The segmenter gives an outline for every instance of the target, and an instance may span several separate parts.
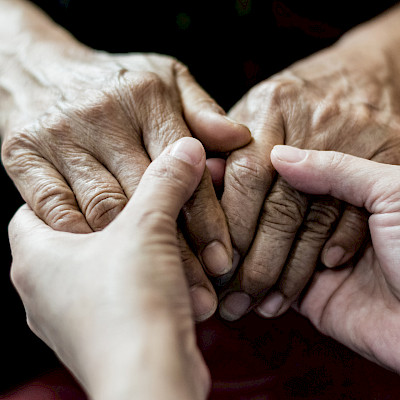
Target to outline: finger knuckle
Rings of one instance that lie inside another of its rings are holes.
[[[116,192],[100,191],[91,196],[88,202],[82,205],[82,209],[91,228],[95,230],[100,230],[107,226],[122,210],[126,204],[126,197],[121,193]]]
[[[343,163],[345,159],[346,155],[344,153],[338,152],[330,152],[330,155],[328,165],[326,169],[329,170],[339,170],[343,168]]]
[[[290,77],[278,76],[274,78],[269,80],[262,85],[259,89],[264,100],[275,106],[280,107],[285,103],[294,99],[297,99],[301,88],[304,84],[301,80]]]
[[[261,191],[265,192],[272,178],[273,172],[272,166],[268,165],[267,160],[262,160],[257,157],[252,155],[242,156],[231,160],[230,164],[228,168],[230,172],[229,176],[231,180],[231,185],[238,191],[250,198],[251,198],[254,191]]]
[[[45,222],[55,230],[68,231],[72,228],[77,221],[80,213],[75,204],[75,200],[65,185],[57,185],[52,181],[46,181],[37,183],[30,204],[33,209]]]
[[[273,271],[267,268],[266,263],[257,261],[252,261],[251,268],[247,269],[243,274],[242,280],[242,284],[243,288],[247,293],[256,298],[260,298],[271,288],[278,278],[277,274]]]
[[[37,146],[36,140],[33,133],[29,131],[22,130],[11,133],[2,145],[1,154],[2,161],[5,168],[11,177],[17,176],[25,170],[29,165],[29,157],[28,155],[36,152]]]
[[[361,233],[365,233],[368,227],[368,216],[361,210],[352,212],[348,212],[343,220],[343,224],[341,224],[342,229],[344,233],[347,233],[348,238],[353,237],[354,239],[354,235],[357,234],[357,237]]]
[[[311,126],[314,131],[319,131],[325,129],[330,122],[340,114],[341,110],[338,104],[332,102],[320,101],[316,105],[312,114],[311,122]]]
[[[60,104],[38,120],[36,131],[38,132],[38,136],[43,137],[49,145],[65,145],[71,138],[72,110],[76,108],[65,105]],[[78,111],[79,107],[76,107]]]
[[[311,241],[320,243],[320,241],[324,241],[329,235],[332,231],[334,222],[339,218],[340,209],[339,205],[337,206],[324,204],[318,201],[312,203],[304,224],[305,226],[304,228],[307,232],[307,236]]]
[[[365,239],[368,231],[368,216],[364,210],[354,207],[346,210],[341,219],[340,222],[332,236],[335,244],[338,244],[350,252],[355,252]]]
[[[142,102],[147,99],[151,99],[155,97],[163,96],[167,90],[167,85],[163,79],[156,73],[148,71],[142,72],[125,74],[123,79],[120,80],[120,85],[122,90],[130,94],[133,98],[135,102],[141,101]]]
[[[304,217],[307,206],[307,202],[306,197],[297,191],[285,185],[278,185],[268,197],[264,205],[263,211],[260,220],[260,229],[265,229],[269,231],[271,229],[282,233],[291,235],[296,233]]]

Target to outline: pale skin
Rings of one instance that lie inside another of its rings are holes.
[[[229,114],[243,124],[226,119],[223,112],[195,82],[185,67],[170,57],[143,54],[113,55],[88,49],[54,24],[41,12],[22,0],[0,0],[0,33],[2,40],[0,51],[0,130],[3,139],[2,160],[25,200],[42,219],[55,229],[78,232],[89,232],[104,228],[123,208],[149,163],[168,144],[183,136],[196,135],[208,150],[225,152],[237,148],[228,159],[222,208],[218,205],[207,171],[198,190],[183,211],[185,222],[182,226],[195,254],[190,249],[180,232],[182,255],[190,287],[195,318],[202,321],[214,313],[217,303],[216,295],[204,271],[217,277],[231,271],[235,252],[231,249],[231,239],[243,260],[237,279],[231,285],[220,309],[225,319],[237,319],[263,301],[266,317],[282,314],[298,296],[311,276],[319,257],[328,266],[344,263],[358,250],[367,229],[365,214],[358,209],[349,206],[342,215],[339,202],[326,198],[314,201],[286,186],[282,180],[273,181],[275,174],[269,158],[269,151],[274,144],[286,142],[297,146],[339,150],[386,162],[398,163],[397,79],[398,49],[397,9],[349,33],[335,46],[295,65],[255,87]],[[251,127],[253,138],[248,147],[249,132],[243,123]],[[337,227],[330,237],[335,222]]]
[[[202,175],[205,163],[205,154],[199,142],[187,137],[173,147],[169,147],[147,170],[135,194],[119,217],[103,231],[82,235],[54,231],[44,223],[25,205],[10,223],[10,237],[13,254],[12,279],[24,303],[30,328],[50,346],[80,381],[91,399],[206,399],[210,383],[207,369],[195,344],[189,292],[180,258],[175,221],[180,208],[193,192]],[[371,243],[362,254],[357,264],[338,269],[327,269],[316,274],[310,287],[296,308],[323,333],[336,339],[367,358],[387,368],[400,373],[400,234],[400,167],[382,164],[341,153],[302,150],[287,146],[275,146],[271,154],[271,161],[281,177],[296,189],[314,195],[329,195],[358,207],[365,207],[370,214],[369,221]],[[263,315],[262,305],[256,310]],[[155,196],[156,191],[164,196]]]
[[[226,163],[225,188],[221,203],[227,218],[233,244],[243,258],[237,274],[227,289],[220,307],[221,316],[229,320],[236,320],[263,302],[264,317],[273,317],[284,313],[298,297],[310,279],[317,264],[321,262],[328,267],[342,265],[351,259],[361,247],[368,230],[366,213],[361,209],[325,196],[310,197],[294,189],[276,174],[269,155],[273,145],[285,144],[301,148],[338,151],[377,161],[393,164],[400,164],[400,31],[399,26],[400,6],[377,18],[348,32],[335,45],[297,63],[254,87],[234,106],[228,115],[249,127],[252,133],[252,143],[231,153]]]
[[[250,139],[250,132],[246,127],[226,117],[224,112],[195,81],[185,66],[171,57],[153,54],[133,54],[117,55],[93,50],[81,44],[29,2],[21,0],[0,0],[0,131],[2,139],[2,162],[24,199],[34,212],[52,228],[63,231],[85,233],[101,230],[115,218],[135,191],[141,177],[150,163],[168,145],[183,137],[196,136],[211,152],[226,152],[245,145]],[[191,292],[196,319],[201,320],[213,314],[217,306],[216,294],[205,272],[212,276],[220,276],[232,270],[233,253],[227,223],[214,191],[210,174],[206,168],[203,178],[192,199],[182,210],[184,235],[179,233],[186,274],[192,288]]]
[[[222,109],[198,85],[183,65],[171,57],[145,54],[113,55],[92,50],[78,42],[32,5],[22,0],[0,0],[0,132],[2,136],[2,161],[26,202],[47,224],[58,230],[85,233],[103,229],[123,208],[134,192],[145,169],[164,147],[181,137],[193,135],[201,141],[207,150],[215,152],[233,152],[228,159],[222,207],[217,201],[208,170],[194,196],[183,209],[180,242],[196,320],[205,320],[217,309],[217,296],[206,274],[228,281],[241,255],[243,263],[237,279],[227,290],[233,294],[226,297],[220,309],[225,318],[235,320],[251,309],[268,295],[281,307],[270,312],[271,316],[284,312],[296,298],[310,277],[320,254],[327,265],[345,248],[345,253],[338,262],[342,262],[352,256],[361,244],[366,230],[365,216],[354,208],[347,210],[330,240],[332,223],[339,219],[341,203],[327,199],[311,202],[298,193],[293,193],[279,180],[272,185],[275,174],[268,156],[272,145],[282,143],[319,148],[333,148],[369,158],[377,153],[389,160],[390,150],[379,152],[384,142],[392,147],[392,126],[373,139],[371,148],[360,152],[358,140],[348,140],[346,147],[335,146],[343,142],[342,133],[347,138],[360,134],[375,116],[366,117],[362,106],[355,130],[349,133],[335,117],[337,103],[353,118],[352,101],[364,95],[363,87],[370,88],[369,79],[378,70],[387,71],[385,59],[377,61],[369,53],[381,54],[380,47],[355,58],[352,46],[339,45],[297,65],[263,83],[250,92],[229,114],[242,123],[227,119]],[[332,144],[327,143],[316,134],[327,124],[332,124]],[[343,82],[355,80],[363,84],[355,92],[342,90]],[[384,22],[389,44],[396,40],[393,29]],[[209,162],[211,173],[216,176],[220,161]],[[307,115],[316,123],[318,129],[309,129]],[[351,75],[344,78],[336,79],[346,67]],[[283,135],[285,125],[303,129],[291,129]],[[246,146],[251,137],[246,125],[251,127],[253,140]],[[303,93],[304,99],[298,103],[298,91]],[[323,93],[332,92],[332,98],[324,98]],[[307,81],[315,82],[315,87],[307,87]],[[375,106],[375,94],[368,104]]]
[[[356,263],[351,263],[343,268],[326,269],[315,274],[310,287],[295,308],[306,317],[323,333],[336,339],[365,357],[400,374],[400,350],[398,345],[400,336],[400,167],[382,164],[337,152],[303,151],[292,147],[276,146],[270,155],[272,163],[282,178],[295,189],[314,195],[329,195],[355,206],[365,208],[370,215],[368,219],[371,240]],[[259,314],[263,315],[263,304],[258,309]]]
[[[10,223],[9,231],[13,257],[11,276],[25,306],[29,326],[57,355],[69,367],[91,399],[97,400],[120,399],[147,399],[196,400],[206,399],[210,383],[209,374],[196,343],[191,299],[181,259],[177,236],[176,218],[184,204],[194,192],[204,172],[206,159],[205,152],[200,142],[192,138],[184,138],[167,148],[147,169],[134,195],[118,218],[103,230],[85,235],[55,231],[38,218],[28,206],[23,206]]]

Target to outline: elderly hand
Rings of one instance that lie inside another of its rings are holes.
[[[55,231],[42,222],[26,205],[20,209],[11,222],[9,231],[13,257],[11,273],[13,281],[23,301],[31,329],[50,346],[81,382],[91,399],[205,399],[209,388],[208,372],[196,344],[188,286],[184,276],[176,234],[176,219],[181,208],[199,184],[205,165],[205,154],[200,142],[191,138],[184,138],[168,148],[147,169],[133,197],[115,221],[102,231],[84,235]]]
[[[355,206],[345,206],[337,200],[325,197],[308,196],[292,188],[280,176],[276,177],[269,157],[272,147],[277,144],[288,144],[296,147],[339,151],[382,162],[395,164],[400,162],[400,84],[398,48],[400,37],[398,26],[399,9],[368,25],[359,27],[334,46],[294,65],[253,88],[230,112],[230,116],[250,127],[254,140],[245,147],[233,152],[227,161],[222,205],[226,214],[233,242],[244,259],[236,278],[230,285],[220,308],[221,315],[230,320],[237,319],[263,300],[263,316],[276,316],[286,311],[308,282],[319,259],[328,267],[341,265],[353,257],[362,244],[367,231],[366,214]]]
[[[86,233],[102,229],[115,218],[133,194],[150,161],[156,158],[167,145],[182,137],[194,135],[212,152],[224,152],[242,146],[250,140],[250,133],[247,128],[226,118],[223,111],[198,85],[185,67],[172,57],[141,54],[113,55],[89,49],[77,42],[64,31],[50,22],[41,12],[23,1],[0,0],[0,35],[2,42],[0,54],[0,130],[4,136],[2,159],[5,167],[26,202],[39,217],[54,229],[72,232]],[[216,307],[215,293],[202,268],[200,261],[210,275],[218,276],[231,270],[233,257],[230,237],[224,215],[216,196],[207,169],[193,197],[183,210],[186,236],[189,240],[190,247],[182,240],[182,248],[189,284],[200,291],[193,290],[197,318],[202,319],[213,313]]]
[[[338,269],[325,269],[316,273],[311,285],[298,305],[300,312],[310,319],[318,329],[338,340],[369,359],[400,373],[400,270],[400,167],[381,164],[334,152],[304,151],[289,147],[276,146],[271,153],[272,162],[282,178],[296,189],[315,195],[323,195],[328,194],[358,207],[365,207],[370,214],[369,225],[372,243],[362,252],[357,262]],[[261,304],[259,311],[263,312]]]

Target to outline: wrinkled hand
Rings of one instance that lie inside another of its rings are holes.
[[[200,143],[194,139],[185,138],[165,150],[160,157],[149,166],[133,197],[117,219],[102,231],[84,235],[54,231],[39,219],[29,207],[23,206],[12,220],[9,231],[13,257],[12,279],[23,301],[31,329],[50,346],[81,382],[91,399],[206,399],[209,383],[209,375],[196,343],[188,286],[184,276],[176,234],[176,219],[181,208],[194,191],[202,176],[205,164],[205,153]]]
[[[134,192],[150,161],[156,158],[167,145],[182,137],[194,135],[212,152],[223,152],[242,146],[251,139],[248,129],[226,118],[223,111],[198,85],[185,67],[174,59],[166,56],[141,54],[113,55],[88,49],[52,27],[47,37],[55,37],[54,41],[42,40],[27,48],[20,46],[9,68],[0,68],[0,114],[0,119],[5,135],[2,151],[2,159],[7,171],[15,183],[23,198],[41,219],[57,230],[85,233],[103,229],[123,208]],[[232,247],[225,217],[216,197],[208,171],[205,171],[202,181],[191,200],[183,209],[185,235],[189,240],[189,245],[181,238],[182,251],[188,278],[193,290],[194,305],[197,318],[202,319],[214,312],[217,303],[214,291],[203,270],[201,262],[210,275],[218,276],[232,269]],[[6,96],[7,91],[18,95]],[[48,23],[41,20],[37,25]]]
[[[363,252],[355,265],[337,269],[326,269],[316,273],[312,283],[298,306],[300,312],[310,319],[318,329],[343,343],[364,356],[400,374],[400,350],[398,345],[400,336],[400,167],[380,164],[335,152],[299,151],[297,149],[278,146],[270,153],[273,164],[283,179],[298,190],[313,194],[328,194],[358,207],[365,207],[370,214],[369,225],[372,242]]]
[[[231,320],[238,318],[264,299],[262,314],[267,317],[276,316],[286,311],[308,282],[320,258],[326,266],[332,267],[345,263],[359,250],[367,231],[367,220],[364,212],[353,206],[345,206],[337,200],[321,196],[308,196],[293,189],[280,177],[275,177],[269,154],[275,144],[286,144],[301,148],[335,150],[382,162],[395,164],[400,162],[400,147],[399,122],[400,92],[394,89],[399,79],[390,58],[378,50],[365,50],[365,46],[344,41],[293,66],[254,87],[230,112],[230,116],[248,126],[254,138],[249,145],[232,153],[227,162],[222,206],[226,214],[233,242],[244,259],[236,278],[227,291],[232,293],[224,298],[220,311],[222,316]]]

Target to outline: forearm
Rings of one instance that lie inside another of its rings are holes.
[[[168,322],[160,322],[155,317],[149,325],[137,324],[129,335],[123,336],[123,329],[116,332],[112,335],[118,338],[118,343],[106,342],[95,353],[91,359],[92,365],[86,369],[86,388],[93,400],[130,399],[154,399],[158,398],[180,400],[198,400],[206,397],[206,393],[198,389],[207,387],[205,372],[202,368],[188,368],[191,364],[196,352],[194,335],[190,335],[191,340],[176,333],[177,329]],[[102,348],[107,350],[102,352]]]
[[[76,40],[66,31],[55,23],[42,11],[30,3],[22,0],[0,0],[0,133],[3,140],[10,128],[9,121],[13,120],[13,129],[18,121],[22,124],[33,114],[43,113],[43,99],[49,100],[48,96],[42,96],[43,91],[52,92],[57,96],[57,82],[60,78],[60,66],[67,67],[65,60],[71,60],[78,54],[86,54],[89,50]],[[18,120],[24,115],[24,120]]]

